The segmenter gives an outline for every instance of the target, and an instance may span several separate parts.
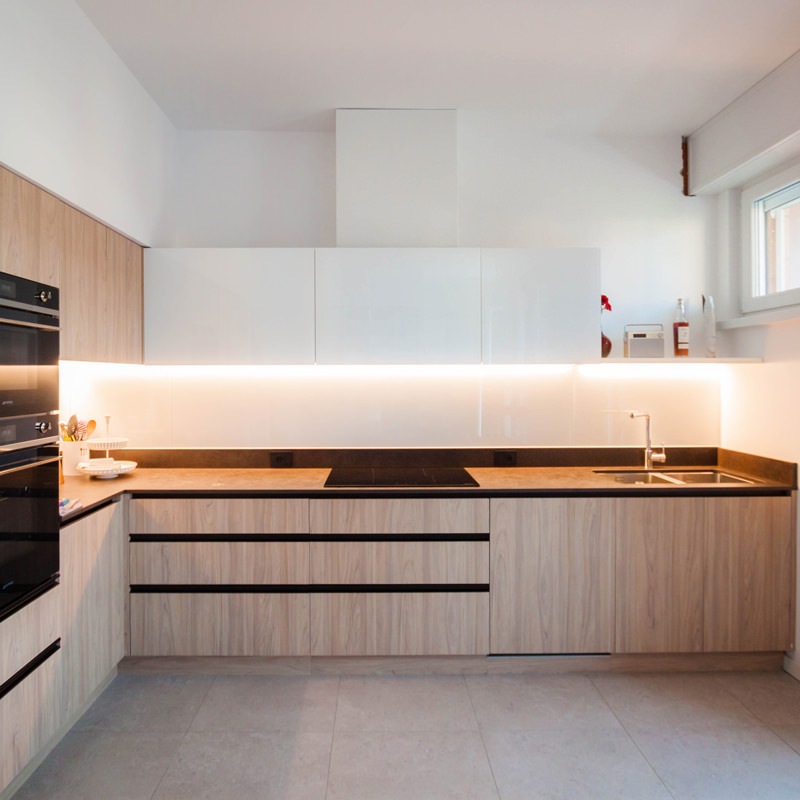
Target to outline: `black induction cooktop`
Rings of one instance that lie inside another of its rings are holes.
[[[365,468],[333,467],[325,483],[325,487],[473,487],[480,486],[465,469],[460,467],[429,467],[421,468],[415,467]]]

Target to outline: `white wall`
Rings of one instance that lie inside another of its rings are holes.
[[[132,238],[149,244],[156,238],[163,212],[162,207],[174,128],[73,1],[58,0],[19,0],[1,3],[0,34],[0,162]]]
[[[335,195],[335,147],[333,133],[294,132],[290,133],[195,131],[179,131],[176,135],[176,147],[164,213],[163,232],[151,246],[178,247],[334,246],[336,242]]]

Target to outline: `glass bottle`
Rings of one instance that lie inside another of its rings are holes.
[[[689,324],[686,319],[684,302],[682,298],[678,298],[673,329],[674,357],[685,357],[689,355]]]

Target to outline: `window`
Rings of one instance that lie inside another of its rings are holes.
[[[743,252],[742,310],[746,312],[800,305],[800,165],[746,189],[742,194]]]

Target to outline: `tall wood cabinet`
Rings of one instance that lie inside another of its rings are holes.
[[[142,248],[138,245],[6,169],[0,166],[0,270],[60,287],[61,301],[61,358],[73,360],[134,363],[142,362]]]
[[[615,507],[613,498],[492,498],[491,503],[491,652],[498,654],[608,653],[614,648],[614,531]]]

